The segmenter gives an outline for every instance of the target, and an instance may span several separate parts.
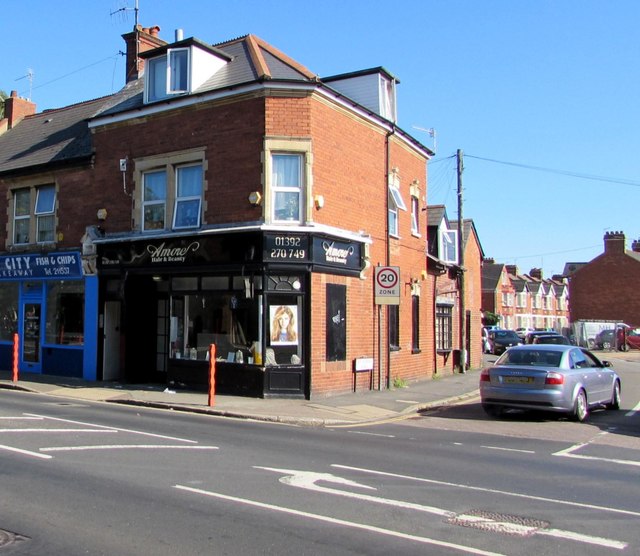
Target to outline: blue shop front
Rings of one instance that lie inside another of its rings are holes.
[[[14,369],[14,343],[18,341],[18,371],[50,375],[75,377],[90,380],[96,380],[97,312],[97,276],[84,276],[81,252],[22,253],[0,256],[0,369]]]

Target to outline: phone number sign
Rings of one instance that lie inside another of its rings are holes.
[[[385,305],[398,305],[400,300],[400,267],[394,266],[375,266],[374,283],[374,289],[375,303]]]

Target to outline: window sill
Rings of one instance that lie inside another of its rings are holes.
[[[391,346],[389,347],[390,351],[400,351],[401,349],[401,347],[399,346]]]
[[[414,354],[418,354],[422,353],[422,350],[418,348],[419,349],[415,349],[415,348],[411,350],[411,353]]]
[[[435,351],[439,354],[447,354],[453,351],[452,348],[447,348],[449,349],[438,349]]]

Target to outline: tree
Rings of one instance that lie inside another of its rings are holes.
[[[4,101],[8,96],[5,91],[1,90],[0,91],[0,119],[1,121],[4,117]]]

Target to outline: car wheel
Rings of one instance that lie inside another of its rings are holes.
[[[482,407],[486,414],[491,417],[497,418],[501,416],[503,412],[503,408],[501,406],[490,404],[482,404]]]
[[[621,403],[621,390],[620,383],[618,380],[614,383],[611,402],[607,405],[607,409],[614,410],[619,410]]]
[[[572,413],[572,418],[579,422],[583,422],[587,419],[589,412],[586,396],[584,390],[580,390],[577,395],[574,403],[574,407]]]

